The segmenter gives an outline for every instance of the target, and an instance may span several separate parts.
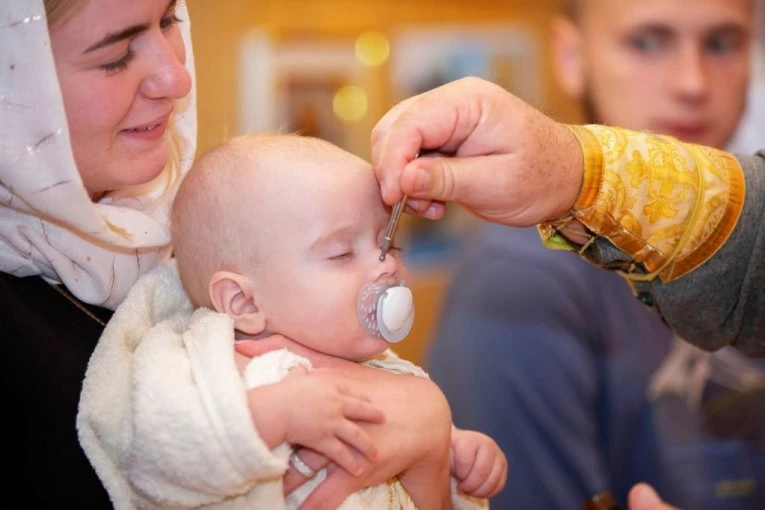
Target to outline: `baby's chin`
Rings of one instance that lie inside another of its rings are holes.
[[[388,342],[381,338],[369,335],[363,335],[357,342],[352,349],[348,356],[342,356],[352,361],[365,361],[374,358],[387,350],[391,346]]]

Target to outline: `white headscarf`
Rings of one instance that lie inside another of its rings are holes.
[[[89,198],[75,165],[63,103],[54,63],[42,0],[1,0],[0,5],[0,271],[21,277],[40,274],[51,282],[63,283],[80,300],[114,309],[120,302],[139,276],[170,256],[169,207],[181,178],[168,179],[166,175],[127,193],[108,195],[95,203]],[[180,177],[184,176],[193,160],[196,138],[195,89],[193,85],[190,94],[176,106],[174,121],[181,143]],[[177,9],[186,50],[186,66],[193,78],[194,70],[188,13],[181,2]]]

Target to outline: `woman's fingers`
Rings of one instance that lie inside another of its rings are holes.
[[[295,452],[299,457],[302,462],[315,472],[318,472],[329,464],[329,460],[326,457],[311,449],[305,448],[300,448]],[[307,481],[306,477],[297,471],[291,464],[283,479],[283,484],[284,494],[288,495]]]
[[[330,510],[338,508],[348,496],[359,489],[359,480],[349,474],[344,470],[330,464],[327,468],[327,478],[313,490],[306,500],[301,506],[301,510]]]

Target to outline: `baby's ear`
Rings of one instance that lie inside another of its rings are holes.
[[[265,328],[266,319],[257,304],[252,285],[249,279],[244,275],[228,271],[218,271],[212,276],[209,286],[209,295],[213,308],[217,311],[226,314],[232,318],[236,329],[248,335],[257,335],[263,332]]]

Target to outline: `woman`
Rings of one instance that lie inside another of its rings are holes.
[[[192,59],[183,49],[189,27],[174,23],[175,10],[157,2],[146,2],[129,9],[115,8],[110,16],[102,20],[94,2],[44,2],[10,1],[1,7],[3,60],[1,96],[5,99],[2,127],[2,241],[0,245],[1,289],[8,380],[17,388],[11,399],[11,435],[20,453],[10,483],[25,505],[43,507],[67,501],[89,508],[108,508],[108,499],[78,445],[74,423],[81,381],[89,355],[113,309],[139,275],[169,256],[166,211],[179,180],[193,157],[196,125],[191,90]],[[133,25],[131,17],[164,20],[128,38],[89,49],[93,42],[118,27]],[[168,131],[173,123],[180,154],[171,159]],[[45,490],[28,490],[43,483]],[[138,51],[131,48],[138,42],[144,44]]]
[[[108,498],[78,445],[75,418],[82,378],[90,355],[110,315],[139,276],[170,256],[167,210],[179,182],[194,157],[196,121],[194,107],[193,66],[186,9],[172,0],[9,0],[0,5],[0,141],[0,229],[0,303],[9,388],[11,436],[14,446],[10,462],[11,507],[50,508],[54,507],[109,508]],[[324,491],[328,502],[397,472],[409,453],[419,456],[429,445],[427,432],[408,427],[404,409],[410,405],[436,413],[448,412],[433,385],[406,396],[407,406],[379,401],[389,422],[398,421],[410,439],[378,437],[379,461],[358,478],[342,477],[342,469],[325,484],[330,489],[339,489],[340,496]],[[318,383],[362,385],[369,375],[351,364],[317,373]],[[403,442],[404,460],[391,458]],[[304,481],[292,471],[287,478],[294,484]],[[397,382],[394,375],[386,389],[394,392]],[[327,461],[311,459],[314,470]],[[253,409],[257,400],[251,392],[249,400]]]

